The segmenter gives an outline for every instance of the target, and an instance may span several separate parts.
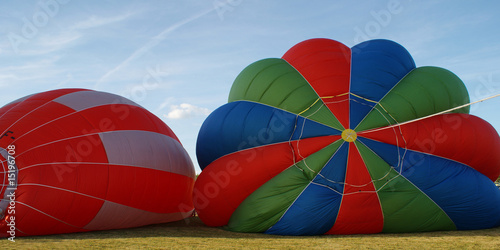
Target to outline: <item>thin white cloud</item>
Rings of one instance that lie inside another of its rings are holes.
[[[41,34],[35,38],[16,45],[18,47],[16,53],[11,45],[9,49],[11,55],[14,51],[17,55],[26,56],[35,56],[46,55],[54,53],[72,46],[77,43],[82,36],[79,32],[68,32],[64,31],[64,32],[53,33]]]
[[[172,32],[185,25],[206,15],[215,10],[215,6],[214,8],[209,9],[199,13],[193,16],[176,23],[169,27],[165,29],[156,36],[151,38],[151,40],[141,47],[132,53],[128,58],[123,61],[118,65],[106,73],[99,79],[93,89],[98,89],[100,84],[105,81],[112,75],[126,66],[132,61],[140,57],[149,51],[156,46],[168,36]]]
[[[168,106],[173,106],[169,104],[171,104],[173,101],[174,103],[175,98],[171,97],[169,97],[165,99],[162,103],[158,105],[156,109],[154,109],[154,113],[159,113],[165,108]]]
[[[60,31],[54,31],[50,29],[43,29],[43,32],[37,29],[34,38],[28,39],[21,36],[16,40],[17,44],[16,45],[0,43],[0,53],[4,49],[9,48],[11,51],[13,46],[17,47],[17,54],[25,56],[34,56],[43,55],[56,52],[62,49],[65,49],[73,45],[84,36],[83,31],[84,29],[97,28],[105,25],[122,21],[127,19],[133,15],[133,13],[127,13],[116,16],[110,17],[104,17],[92,16],[87,19]]]
[[[75,29],[86,29],[98,27],[122,21],[127,19],[133,15],[132,13],[126,13],[126,14],[110,17],[104,17],[92,16],[85,20],[77,23],[73,26],[70,28]]]
[[[167,114],[164,114],[164,117],[170,119],[182,119],[191,118],[197,116],[205,116],[210,114],[211,112],[209,109],[201,107],[186,103],[183,103],[179,105],[171,105],[170,107],[171,111]]]
[[[45,79],[49,78],[53,76],[60,71],[51,67],[55,63],[59,60],[59,56],[52,56],[38,60],[28,61],[25,63],[18,65],[13,65],[0,68],[0,81],[7,81],[13,84],[20,82],[29,81],[39,79]]]
[[[42,47],[48,47],[52,48],[55,47],[59,48],[70,45],[83,36],[79,33],[73,32],[62,32],[58,34],[50,34],[42,36],[40,36],[40,38],[38,42],[38,45]]]

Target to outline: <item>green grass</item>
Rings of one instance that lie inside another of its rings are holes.
[[[0,240],[0,249],[38,249],[61,248],[69,249],[84,248],[113,248],[126,249],[149,248],[157,249],[164,248],[262,248],[269,249],[280,248],[358,249],[359,248],[408,249],[452,248],[469,249],[473,248],[500,249],[500,228],[482,230],[392,234],[356,235],[330,235],[297,237],[293,236],[278,236],[262,234],[251,234],[230,232],[217,228],[206,227],[196,216],[182,221],[130,229],[56,235],[32,237],[25,237],[15,238],[16,242],[11,242],[6,239]]]

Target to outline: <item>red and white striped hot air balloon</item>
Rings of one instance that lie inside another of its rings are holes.
[[[0,202],[1,215],[0,234],[7,237],[18,236],[54,234],[99,230],[126,228],[179,220],[191,215],[193,208],[191,196],[194,180],[194,168],[187,153],[171,129],[156,116],[132,101],[114,94],[82,89],[60,89],[32,95],[16,100],[0,108],[0,159],[2,164]]]

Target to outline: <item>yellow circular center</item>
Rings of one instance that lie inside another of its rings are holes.
[[[341,135],[343,140],[344,140],[348,142],[352,142],[356,140],[357,136],[357,135],[355,131],[351,129],[347,129],[343,131]]]

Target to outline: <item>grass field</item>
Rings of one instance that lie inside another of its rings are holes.
[[[15,238],[16,242],[11,242],[6,239],[1,239],[0,249],[39,249],[62,248],[68,249],[85,248],[112,248],[127,249],[150,248],[156,249],[163,248],[261,248],[267,249],[280,248],[306,248],[339,249],[379,248],[388,249],[444,249],[500,249],[500,228],[470,231],[433,232],[423,233],[388,234],[362,235],[333,235],[294,237],[296,236],[277,236],[262,234],[235,233],[216,228],[206,227],[196,216],[179,222],[147,226],[139,228],[58,235]]]

